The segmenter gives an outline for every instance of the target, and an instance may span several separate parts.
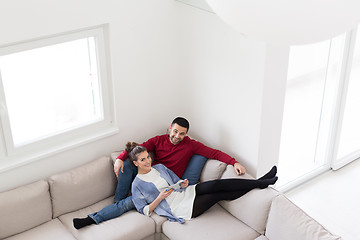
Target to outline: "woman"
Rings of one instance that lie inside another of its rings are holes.
[[[138,146],[134,143],[128,143],[126,151],[129,153],[129,158],[138,169],[138,173],[132,184],[133,203],[139,212],[145,215],[150,216],[153,211],[159,215],[167,217],[171,221],[177,221],[182,224],[186,220],[197,217],[221,200],[233,200],[238,198],[255,188],[263,189],[276,182],[278,178],[276,175],[277,171],[276,165],[266,174],[258,180],[242,179],[221,179],[199,183],[200,184],[188,186],[188,179],[180,180],[178,176],[162,164],[152,165],[152,160],[145,147]]]

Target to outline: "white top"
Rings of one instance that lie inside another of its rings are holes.
[[[185,220],[190,220],[192,215],[193,203],[196,195],[195,190],[195,185],[190,185],[183,192],[174,191],[165,199],[167,202],[174,216],[181,218]],[[164,191],[169,185],[164,178],[161,177],[159,172],[152,167],[150,172],[146,174],[138,174],[137,177],[144,181],[153,183],[160,192]],[[148,205],[144,207],[143,211],[145,215],[149,216],[149,207]]]

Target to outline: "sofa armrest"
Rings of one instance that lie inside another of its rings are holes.
[[[266,224],[272,201],[279,193],[270,187],[266,189],[255,189],[249,192],[243,196],[235,200],[231,201],[222,201],[219,203],[221,206],[235,217],[243,222],[261,234],[265,233]]]
[[[281,193],[271,188],[267,188],[265,189],[255,189],[249,192],[243,196],[235,200],[231,201],[221,201],[220,205],[235,217],[254,229],[261,234],[265,233],[266,224],[271,204],[273,199]],[[228,165],[226,169],[221,178],[223,179],[232,178],[254,179],[251,175],[247,174],[242,175],[238,176],[235,172],[233,166]]]
[[[116,151],[111,153],[111,158],[113,162],[114,165],[115,162],[117,157],[120,155],[122,151]]]
[[[265,236],[270,240],[286,240],[290,239],[295,240],[339,240],[342,238],[334,235],[327,230],[320,224],[308,215],[283,195],[279,195],[272,202],[267,224]]]

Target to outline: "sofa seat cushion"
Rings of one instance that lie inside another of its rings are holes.
[[[80,240],[96,240],[131,239],[135,240],[139,239],[143,239],[149,236],[153,236],[155,232],[155,222],[150,218],[141,214],[134,210],[128,212],[117,218],[106,221],[99,224],[98,225],[94,224],[83,228],[78,230],[73,227],[73,218],[82,218],[92,213],[100,210],[104,207],[112,203],[113,203],[113,196],[106,199],[90,206],[76,211],[59,216],[59,218],[61,221],[76,238]]]
[[[51,200],[49,192],[49,186],[47,182],[43,180],[34,183],[19,187],[15,189],[0,193],[0,239],[1,239],[20,233],[42,224],[52,219],[52,215]]]
[[[103,157],[84,165],[59,174],[54,175],[49,178],[50,190],[53,206],[53,218],[57,217],[65,213],[71,212],[91,205],[108,197],[113,195],[116,187],[116,177],[113,170],[113,164],[109,157]]]
[[[283,195],[280,195],[274,199],[272,203],[268,219],[265,236],[270,240],[315,240],[340,240],[341,238],[332,234],[326,230],[323,226],[313,219],[304,212]]]
[[[254,240],[269,240],[266,236],[262,235],[257,238]]]
[[[180,224],[176,222],[167,221],[163,223],[162,228],[163,233],[171,240],[186,240],[190,239],[203,240],[216,240],[223,239],[230,240],[234,239],[249,240],[253,240],[259,236],[260,234],[240,221],[234,217],[220,206],[221,205],[216,204],[211,208],[207,211],[198,217],[185,222],[184,224]]]
[[[50,240],[48,239],[55,240],[77,240],[74,237],[65,227],[59,220],[60,219],[55,219],[29,230],[24,232],[5,239],[6,240]]]

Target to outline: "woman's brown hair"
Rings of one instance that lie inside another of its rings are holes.
[[[139,145],[138,143],[134,142],[128,142],[125,147],[125,151],[128,153],[128,157],[131,162],[136,161],[137,161],[137,155],[148,150],[144,147]]]

